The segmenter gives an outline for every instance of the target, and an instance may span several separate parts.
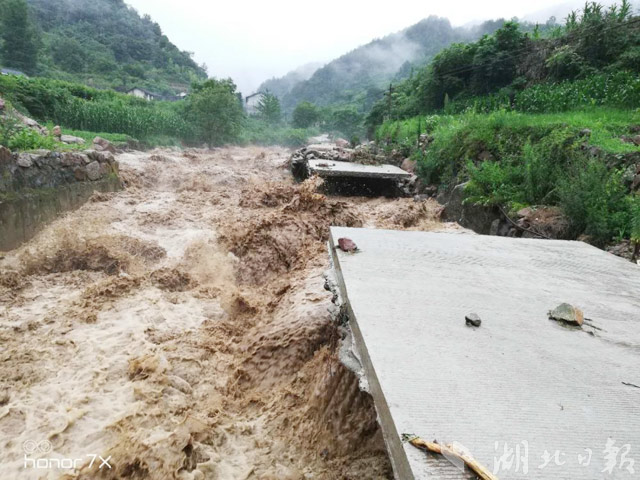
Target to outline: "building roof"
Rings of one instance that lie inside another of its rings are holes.
[[[263,96],[266,94],[263,92],[256,92],[246,97],[245,99],[246,103],[250,98],[252,98],[260,95]]]
[[[128,90],[127,89],[127,93],[130,93],[134,91],[134,90],[138,90],[149,96],[161,98],[161,95],[154,93],[142,88],[138,87],[134,87]]]
[[[468,478],[442,456],[428,455],[401,440],[402,434],[415,434],[430,442],[460,442],[474,458],[501,478],[552,479],[636,478],[619,454],[627,450],[626,460],[635,459],[635,475],[640,469],[640,387],[640,348],[640,267],[581,242],[521,239],[468,234],[409,232],[331,227],[330,245],[341,294],[347,305],[355,347],[374,401],[397,479],[453,479]],[[548,312],[564,301],[581,308],[588,319],[580,329],[548,319]],[[342,236],[354,241],[359,251],[347,254],[334,248]],[[480,328],[467,327],[464,316],[475,312],[483,319]]]

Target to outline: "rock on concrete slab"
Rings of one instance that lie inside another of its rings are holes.
[[[549,317],[550,319],[563,322],[580,326],[584,323],[584,317],[583,313],[580,309],[576,307],[566,303],[562,303],[554,309],[549,312]]]
[[[478,314],[474,313],[470,313],[465,316],[465,321],[466,325],[474,327],[480,327],[482,322],[482,321]]]
[[[361,251],[354,255],[330,248],[336,277],[348,319],[397,479],[458,479],[466,477],[442,457],[430,456],[401,441],[402,433],[415,433],[423,438],[463,444],[480,463],[492,469],[506,446],[512,449],[526,440],[530,459],[537,459],[527,475],[503,467],[495,475],[502,479],[548,480],[553,479],[591,480],[601,478],[606,460],[600,454],[609,437],[617,439],[616,445],[640,445],[640,416],[638,412],[638,389],[623,385],[621,381],[639,385],[640,318],[639,312],[640,269],[629,262],[582,243],[558,240],[515,239],[480,235],[362,229],[331,227],[330,246],[335,247],[339,238],[351,238]],[[597,328],[594,335],[571,328],[559,328],[546,314],[563,300],[583,308]],[[551,462],[543,469],[537,468],[545,450],[565,453],[563,466]],[[486,318],[480,329],[470,329],[462,319],[474,310]],[[589,465],[568,460],[584,454],[585,447],[595,452]],[[618,469],[620,480],[635,478]]]

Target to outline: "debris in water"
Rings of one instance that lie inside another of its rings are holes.
[[[582,311],[578,308],[571,305],[567,303],[562,303],[557,307],[553,310],[549,311],[548,315],[550,319],[574,325],[581,326],[584,321],[584,316]]]
[[[419,449],[442,455],[448,458],[455,458],[460,460],[482,480],[498,480],[498,478],[494,475],[485,467],[476,460],[467,452],[461,450],[454,444],[441,445],[436,441],[428,442],[415,435],[409,434],[402,434],[403,441],[407,441],[413,446]]]
[[[469,326],[476,327],[480,327],[482,322],[481,318],[475,313],[471,313],[465,316],[466,325]]]
[[[339,238],[338,241],[338,245],[341,250],[345,252],[352,252],[357,250],[358,248],[356,244],[350,239],[345,237],[343,238]]]

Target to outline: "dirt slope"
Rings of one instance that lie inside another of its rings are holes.
[[[295,186],[284,166],[289,153],[282,149],[230,148],[211,151],[160,151],[119,155],[127,190],[113,194],[96,194],[88,204],[56,221],[32,241],[0,260],[0,466],[1,478],[300,479],[390,478],[391,472],[370,396],[359,391],[356,378],[336,360],[338,331],[328,312],[332,295],[323,289],[323,272],[329,267],[325,243],[330,224],[424,230],[438,228],[436,203],[399,199],[324,198],[311,183]],[[76,469],[25,467],[25,451],[29,459],[79,459]],[[111,456],[109,468],[91,460],[89,455]]]

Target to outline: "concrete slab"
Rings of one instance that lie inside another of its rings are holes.
[[[316,174],[323,178],[330,177],[342,177],[373,178],[391,180],[400,180],[410,178],[412,175],[397,167],[390,165],[364,165],[356,163],[338,161],[324,160],[308,160],[308,168],[311,175]]]
[[[631,479],[640,476],[640,389],[632,385],[640,385],[640,267],[580,242],[515,239],[477,235],[391,231],[332,227],[330,245],[340,291],[347,304],[354,341],[372,393],[397,479],[456,479],[468,477],[442,457],[425,454],[400,440],[402,433],[414,433],[429,441],[436,439],[442,443],[458,442],[501,479]],[[570,328],[548,319],[547,312],[564,301],[580,307],[594,327]],[[353,239],[360,251],[347,254],[334,248],[341,236]],[[480,328],[466,327],[465,316],[474,311],[483,319]]]

